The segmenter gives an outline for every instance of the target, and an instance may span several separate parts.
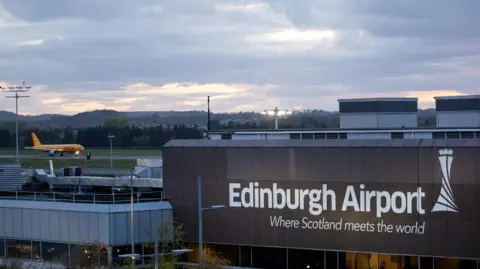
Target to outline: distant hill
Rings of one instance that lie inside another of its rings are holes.
[[[96,110],[72,115],[50,114],[19,116],[19,120],[22,121],[22,126],[35,128],[48,127],[54,127],[67,128],[65,127],[79,128],[90,127],[104,124],[109,118],[120,117],[127,117],[130,125],[144,126],[167,125],[182,124],[191,126],[195,125],[200,126],[207,126],[207,111],[163,111],[129,112],[121,112],[113,110]],[[302,126],[302,128],[338,128],[339,120],[338,112],[332,112],[320,110],[306,110],[304,111],[295,111],[291,119],[292,122],[296,122],[295,126]],[[236,113],[218,113],[212,114],[211,119],[216,125],[241,124],[258,122],[265,119],[261,114],[254,112],[240,112]],[[435,109],[428,109],[426,110],[419,110],[419,127],[435,127]],[[16,120],[16,116],[13,112],[0,111],[0,122],[10,122]]]

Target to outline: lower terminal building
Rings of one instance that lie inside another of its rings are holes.
[[[259,140],[244,141],[212,140],[173,140],[164,147],[164,188],[173,207],[176,220],[184,224],[185,236],[190,248],[197,250],[188,257],[192,262],[198,254],[198,177],[201,177],[202,206],[225,205],[227,207],[203,212],[203,237],[205,256],[212,250],[219,252],[236,266],[247,268],[293,268],[406,269],[413,268],[478,269],[480,256],[480,222],[479,211],[480,155],[480,139],[370,140]]]
[[[124,258],[119,258],[119,255],[132,253],[131,245],[133,240],[135,253],[142,256],[154,254],[154,238],[159,238],[160,227],[166,227],[164,237],[168,240],[173,213],[169,202],[165,201],[159,183],[154,179],[98,177],[57,176],[46,173],[42,170],[36,170],[33,178],[26,184],[8,184],[9,189],[1,188],[0,193],[0,259],[5,261],[18,260],[25,264],[36,264],[42,269],[45,263],[62,267],[71,267],[80,259],[95,257],[104,266],[115,266],[126,262]],[[133,230],[131,224],[131,186],[133,186]],[[138,263],[154,263],[147,258],[139,259]],[[0,186],[5,187],[3,183],[0,177]],[[19,187],[16,191],[12,186]]]

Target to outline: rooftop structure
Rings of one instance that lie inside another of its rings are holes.
[[[448,127],[464,128],[465,127],[480,127],[480,95],[469,95],[467,96],[445,96],[435,97],[436,107],[437,127],[443,128]]]
[[[414,128],[418,126],[417,120],[418,100],[417,98],[360,98],[356,99],[339,99],[340,124],[340,128],[410,128]]]
[[[21,164],[15,161],[11,162],[2,161],[0,164],[0,190],[20,190],[23,182],[23,179],[21,171]]]

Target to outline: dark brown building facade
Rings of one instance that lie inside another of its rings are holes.
[[[253,140],[249,141],[173,140],[164,147],[164,191],[173,206],[175,216],[184,226],[187,241],[196,242],[198,237],[197,176],[202,178],[203,207],[226,204],[227,208],[203,212],[203,237],[205,242],[238,245],[283,247],[295,249],[312,249],[395,254],[480,259],[480,185],[480,140],[444,140]]]

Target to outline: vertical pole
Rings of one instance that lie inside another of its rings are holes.
[[[158,269],[159,267],[159,254],[158,250],[159,246],[159,242],[158,235],[156,235],[155,238],[154,245],[155,261],[155,269]],[[154,234],[156,234],[155,232]]]
[[[238,246],[238,252],[239,266],[241,267],[243,266],[242,262],[241,247],[242,246]]]
[[[18,101],[19,95],[18,97],[18,92],[15,92],[16,108],[16,160],[19,161],[19,136],[18,131],[19,133],[18,126]]]
[[[197,180],[198,198],[198,226],[199,232],[198,230],[199,236],[198,234],[199,242],[199,266],[203,265],[202,264],[203,249],[202,230],[203,229],[202,224],[202,193],[201,182],[201,178],[199,175]]]
[[[326,260],[326,252],[324,249],[324,269],[327,269]]]
[[[422,257],[418,256],[417,264],[417,268],[420,269],[421,269],[421,258]]]
[[[339,269],[339,253],[337,250],[337,254],[336,252],[337,256],[336,258],[337,260],[337,269]],[[377,268],[378,269],[378,265]],[[378,261],[377,262],[378,264]]]
[[[278,107],[275,107],[274,112],[275,130],[276,129],[278,129],[278,115],[279,111]]]
[[[108,246],[107,249],[108,268],[112,268],[113,266],[113,250],[112,246]]]
[[[130,173],[131,189],[131,248],[132,254],[135,254],[134,234],[134,205],[133,186],[133,173],[131,169]],[[136,257],[132,256],[132,269],[135,268],[135,258]]]
[[[207,114],[208,112],[207,119],[207,131],[210,131],[211,127],[210,122],[210,96],[208,96],[207,99]]]
[[[110,142],[110,157],[111,169],[113,169],[113,161],[112,159],[113,153],[112,146],[113,148],[112,143],[112,139],[111,137],[109,138]]]
[[[288,250],[289,250],[287,247],[286,252],[286,269],[290,268],[289,267],[289,261]]]

